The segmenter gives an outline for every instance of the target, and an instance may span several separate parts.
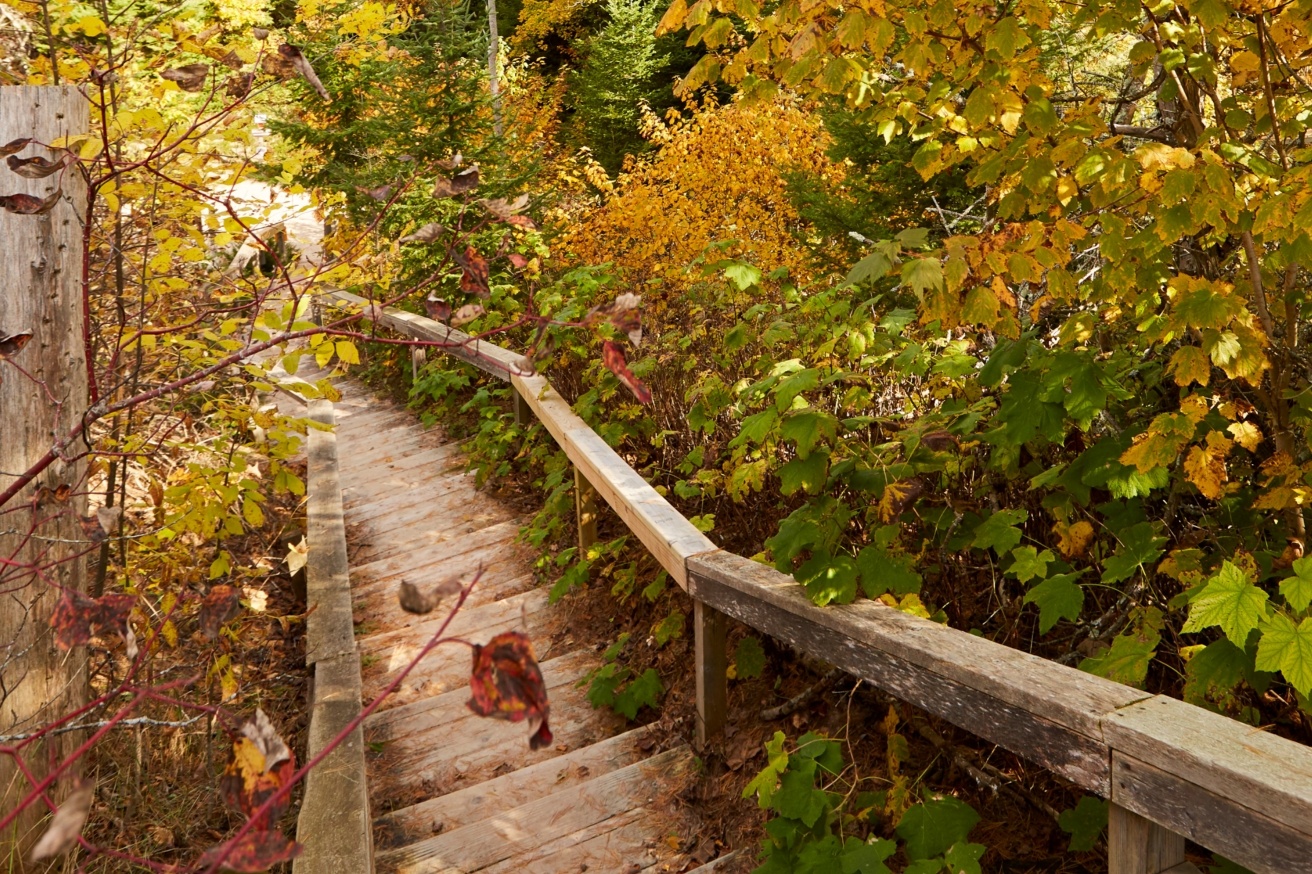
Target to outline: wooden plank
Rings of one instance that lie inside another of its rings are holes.
[[[306,568],[307,609],[314,618],[306,627],[306,659],[309,666],[321,659],[356,652],[355,647],[345,531],[339,481],[336,436],[333,431],[313,428],[308,431],[307,470],[307,540],[309,552]],[[333,402],[318,400],[310,403],[308,413],[311,420],[330,427],[334,424]]]
[[[567,402],[540,376],[513,376],[512,383],[573,463],[678,584],[687,589],[686,561],[690,556],[714,550],[714,544],[666,501],[572,410]]]
[[[577,785],[589,779],[644,759],[640,744],[648,730],[639,728],[468,787],[397,810],[375,819],[375,829],[385,836],[380,842],[383,849],[390,849],[410,840],[450,830],[483,820],[492,812],[515,808],[552,791]]]
[[[1169,869],[1165,874],[1203,874],[1192,862],[1185,861]]]
[[[371,461],[354,457],[353,451],[344,456],[346,460],[342,476],[344,485],[352,486],[363,483],[381,483],[388,482],[400,485],[416,475],[437,475],[459,470],[465,461],[458,450],[454,450],[448,445],[406,454],[387,456]]]
[[[1299,825],[1287,824],[1246,806],[1227,792],[1210,790],[1192,782],[1187,774],[1148,764],[1116,749],[1112,761],[1113,777],[1112,802],[1151,820],[1260,874],[1309,874],[1312,870],[1312,821],[1305,820]]]
[[[488,520],[491,524],[469,526],[457,536],[452,532],[431,531],[418,533],[401,531],[391,536],[379,538],[377,542],[362,535],[357,537],[355,557],[357,561],[369,565],[400,555],[413,554],[421,550],[436,547],[445,548],[447,557],[451,559],[489,544],[504,544],[512,542],[518,535],[522,519],[510,519],[504,521]]]
[[[580,557],[585,557],[589,548],[596,542],[597,536],[596,532],[597,512],[596,491],[578,469],[574,466],[574,490],[576,502],[576,519]]]
[[[1175,774],[1190,783],[1300,831],[1312,834],[1312,748],[1308,747],[1171,698],[1156,696],[1110,714],[1105,722],[1105,737],[1117,751]]]
[[[720,872],[726,869],[730,863],[738,857],[742,851],[735,850],[719,857],[687,873],[690,874],[713,874],[713,872]]]
[[[644,862],[650,858],[647,847],[651,840],[649,833],[651,821],[656,812],[638,808],[551,842],[534,851],[485,868],[479,874],[579,874],[583,872],[624,872],[645,870]],[[449,870],[440,874],[456,874]]]
[[[516,808],[497,812],[480,822],[447,832],[383,855],[398,858],[401,870],[439,870],[476,871],[506,860],[523,856],[553,841],[655,801],[655,796],[684,775],[693,758],[687,747],[680,747],[531,801]]]
[[[471,490],[461,490],[434,495],[427,505],[412,506],[403,510],[396,509],[362,522],[350,519],[352,529],[371,542],[381,544],[393,539],[413,542],[420,539],[431,539],[434,535],[442,542],[516,518],[502,505]]]
[[[1109,874],[1160,874],[1184,862],[1184,837],[1161,826],[1113,802],[1109,807],[1108,846]]]
[[[727,715],[727,656],[726,647],[727,619],[725,614],[695,598],[693,619],[694,627],[697,722],[697,740],[700,748],[722,733]]]
[[[425,317],[388,307],[380,307],[361,297],[340,290],[325,290],[316,298],[360,308],[373,321],[404,336],[438,343],[441,352],[464,361],[500,379],[508,381],[513,375],[533,373],[533,366],[522,356],[485,341],[475,340],[470,335]]]
[[[355,487],[348,492],[344,489],[344,502],[350,518],[355,523],[419,504],[434,497],[462,489],[472,495],[481,494],[474,488],[475,474],[471,471],[458,471],[413,480],[402,487],[392,489],[380,496],[366,485]]]
[[[771,568],[730,553],[720,552],[689,558],[690,594],[730,616],[869,681],[887,691],[1036,762],[1105,797],[1110,790],[1108,746],[1102,739],[1101,718],[1108,712],[1145,697],[1145,693],[868,601],[842,606],[815,607],[795,580]]]
[[[428,579],[435,583],[450,577],[475,573],[481,565],[488,573],[511,548],[517,549],[516,540],[520,526],[520,520],[511,520],[456,542],[431,545],[420,543],[406,544],[403,552],[356,566],[352,571],[353,578],[361,581],[357,593],[371,586],[395,586],[399,578],[413,573],[413,580]]]

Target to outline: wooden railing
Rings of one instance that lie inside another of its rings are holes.
[[[1312,873],[1312,749],[1179,701],[1137,690],[869,601],[817,608],[793,579],[769,567],[718,549],[595,433],[522,357],[423,317],[373,305],[355,295],[333,291],[320,300],[348,307],[370,307],[375,322],[408,337],[440,343],[442,351],[512,384],[517,393],[517,416],[533,413],[554,438],[575,466],[582,547],[590,544],[591,493],[599,493],[693,600],[699,740],[706,743],[723,729],[726,709],[726,616],[741,621],[1042,766],[1110,801],[1109,866],[1112,874],[1197,873],[1184,854],[1185,838],[1262,874]]]

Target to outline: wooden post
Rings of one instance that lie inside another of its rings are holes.
[[[697,713],[697,742],[703,746],[720,734],[725,726],[727,708],[727,657],[726,646],[727,616],[699,600],[694,599],[695,668]]]
[[[0,194],[24,193],[44,198],[62,181],[63,196],[47,215],[19,215],[0,210],[0,240],[4,241],[5,257],[0,259],[0,337],[32,332],[27,346],[0,363],[0,491],[47,453],[54,434],[64,434],[79,424],[89,403],[81,275],[86,189],[77,167],[43,179],[29,180],[0,167]],[[54,644],[50,621],[62,588],[85,591],[87,559],[74,557],[90,547],[76,517],[87,512],[87,464],[56,461],[6,505],[0,523],[0,555],[19,564],[0,568],[0,735],[28,733],[56,721],[86,699],[85,651],[62,652]],[[0,143],[27,137],[46,142],[89,131],[89,105],[74,87],[0,87]],[[28,845],[38,837],[44,805],[35,805],[0,842],[7,863],[21,865]],[[65,758],[85,737],[72,732],[25,751],[25,764],[40,778],[51,759]],[[0,811],[10,812],[31,787],[7,756],[0,759]],[[73,496],[65,506],[52,501],[31,509],[34,492],[43,485],[52,490],[63,483],[72,487]],[[30,145],[19,156],[58,157],[43,146]],[[57,800],[63,798],[70,780],[60,780]]]
[[[412,377],[412,384],[417,382],[420,372],[426,364],[426,349],[418,346],[411,346],[411,353]]]
[[[521,427],[525,427],[530,424],[533,419],[532,407],[524,397],[517,389],[513,389],[513,408],[515,424]]]
[[[1171,871],[1184,864],[1184,837],[1169,830],[1115,803],[1109,804],[1109,874],[1160,874]]]
[[[590,546],[596,542],[597,495],[595,489],[575,466],[574,471],[577,521],[578,527],[580,558],[584,558]]]

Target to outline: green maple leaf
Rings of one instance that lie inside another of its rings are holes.
[[[655,708],[664,689],[657,672],[649,668],[643,674],[632,681],[615,698],[614,707],[616,711],[630,720],[635,719],[638,711],[643,705]]]
[[[855,560],[859,571],[862,591],[870,598],[875,599],[888,592],[900,596],[920,592],[922,577],[913,569],[913,559],[909,556],[895,555],[877,546],[869,546],[862,549]]]
[[[1086,659],[1080,663],[1079,669],[1118,682],[1137,687],[1142,687],[1149,664],[1155,655],[1157,645],[1160,641],[1160,635],[1154,633],[1146,636],[1134,634],[1122,634],[1115,638],[1110,649],[1100,656]]]
[[[1249,634],[1266,618],[1268,597],[1264,591],[1249,582],[1247,575],[1228,560],[1190,604],[1189,616],[1182,630],[1186,632],[1196,632],[1218,625],[1236,647],[1243,648]]]
[[[1292,566],[1296,576],[1282,580],[1279,587],[1281,594],[1293,609],[1300,612],[1304,611],[1312,601],[1312,556],[1297,559]]]
[[[902,283],[910,288],[922,300],[926,290],[942,290],[944,283],[942,266],[938,258],[930,257],[911,260],[904,263],[901,272]]]
[[[781,774],[788,768],[789,755],[785,749],[786,737],[782,731],[776,731],[774,737],[764,745],[767,756],[767,765],[747,784],[742,793],[742,798],[749,798],[754,794],[758,795],[758,802],[761,809],[769,809]]]
[[[992,548],[998,556],[1002,556],[1018,545],[1022,536],[1021,531],[1016,526],[1028,518],[1028,512],[1022,509],[997,511],[981,522],[975,529],[972,545],[982,549]]]
[[[1304,696],[1312,692],[1312,617],[1303,619],[1297,626],[1285,614],[1277,612],[1262,626],[1262,636],[1257,649],[1256,665],[1259,670],[1273,671],[1279,670],[1290,684]]]
[[[1013,563],[1006,571],[1021,582],[1027,582],[1032,579],[1045,577],[1047,573],[1047,565],[1056,558],[1050,550],[1045,550],[1040,554],[1035,547],[1026,546],[1012,549]]]
[[[784,420],[780,430],[783,437],[796,443],[798,456],[805,459],[819,442],[831,442],[835,439],[839,423],[835,417],[826,413],[813,410],[808,410],[790,416]]]
[[[897,846],[893,840],[877,839],[869,843],[865,843],[856,838],[848,838],[844,845],[843,854],[841,858],[841,874],[889,874],[890,869],[882,863],[896,852]]]
[[[1058,822],[1063,831],[1071,835],[1068,849],[1072,852],[1084,852],[1092,850],[1098,838],[1108,824],[1108,802],[1092,796],[1083,796],[1075,808],[1064,811],[1060,814]]]
[[[896,833],[905,843],[908,857],[913,860],[926,859],[940,855],[953,845],[965,840],[980,818],[977,812],[967,804],[951,796],[941,798],[928,800],[908,809],[895,829]]]
[[[791,495],[800,490],[808,494],[819,494],[827,480],[829,453],[821,451],[812,453],[805,458],[794,459],[781,466],[777,472],[781,482],[781,492],[785,495]]]
[[[803,564],[794,577],[804,584],[808,595],[817,606],[824,606],[830,603],[851,603],[857,595],[858,571],[854,558],[845,554],[834,556],[823,554],[814,557]]]
[[[765,654],[759,638],[748,636],[739,641],[735,650],[734,661],[737,679],[750,679],[761,675],[765,666]]]
[[[1251,657],[1243,650],[1224,638],[1213,642],[1192,656],[1186,664],[1186,680],[1183,691],[1183,700],[1196,705],[1215,709],[1217,704],[1228,705],[1233,699],[1233,692],[1251,668]]]
[[[1084,590],[1075,581],[1083,572],[1058,575],[1040,582],[1029,590],[1024,598],[1024,603],[1038,604],[1040,611],[1040,633],[1047,633],[1061,617],[1073,621],[1079,617],[1084,601]]]

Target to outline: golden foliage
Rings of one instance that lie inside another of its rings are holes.
[[[824,156],[827,140],[818,120],[791,102],[779,101],[752,105],[700,106],[688,116],[674,115],[667,124],[648,112],[643,133],[660,146],[654,157],[642,160],[615,182],[616,193],[569,230],[559,247],[571,260],[591,264],[613,262],[636,283],[658,280],[674,291],[685,287],[690,280],[684,270],[712,244],[724,243],[723,256],[748,258],[769,268],[784,267],[804,275],[808,254],[797,238],[801,222],[786,195],[783,173],[793,169],[830,177],[840,171]]]

